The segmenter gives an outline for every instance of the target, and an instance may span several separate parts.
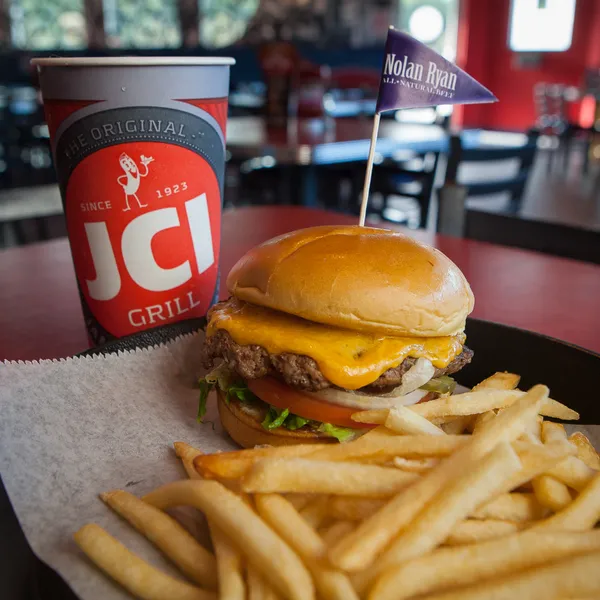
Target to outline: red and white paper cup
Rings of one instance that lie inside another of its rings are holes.
[[[158,325],[204,315],[217,297],[222,198],[225,166],[225,138],[231,58],[126,57],[122,58],[78,58],[34,59],[33,64],[37,66],[80,295],[89,336],[94,345]]]

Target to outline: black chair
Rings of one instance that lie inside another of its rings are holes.
[[[398,153],[391,159],[375,166],[373,173],[373,178],[370,191],[371,195],[380,194],[380,202],[370,202],[368,214],[389,222],[406,222],[410,227],[426,228],[429,215],[432,195],[439,161],[439,152],[420,153],[409,151],[403,151]],[[404,212],[409,219],[401,219]],[[413,218],[409,218],[412,212]]]
[[[511,212],[517,212],[521,204],[524,190],[535,159],[537,148],[537,132],[533,131],[528,134],[528,141],[524,146],[506,147],[484,147],[465,149],[462,144],[460,137],[455,135],[450,138],[450,148],[444,186],[461,184],[466,190],[467,196],[486,196],[506,192],[510,193],[510,208]],[[517,173],[509,178],[494,179],[473,183],[458,180],[459,167],[466,163],[476,163],[478,167],[485,163],[496,163],[507,160],[514,160],[518,161]]]
[[[405,224],[413,228],[425,227],[428,219],[430,204],[440,154],[435,152],[421,153],[410,151],[401,151],[391,158],[374,165],[367,214],[371,220]],[[355,215],[359,215],[365,172],[364,162],[322,168],[320,175],[320,199],[324,207]]]
[[[452,235],[479,239],[476,233],[470,231],[468,197],[476,196],[481,198],[502,193],[509,193],[509,205],[505,213],[517,214],[520,207],[525,189],[536,156],[538,133],[535,129],[528,133],[526,144],[522,146],[465,148],[460,137],[455,135],[450,138],[448,159],[444,184],[438,191],[438,205],[437,228],[438,232]],[[509,177],[502,176],[470,183],[460,179],[459,174],[459,166],[469,163],[479,168],[485,166],[490,167],[494,164],[499,165],[508,160],[517,161],[517,171]]]
[[[231,160],[227,162],[226,171],[226,182],[224,204],[226,208],[246,206],[285,205],[299,203],[299,193],[301,186],[302,169],[298,166],[272,164],[272,157],[259,157],[243,160]]]

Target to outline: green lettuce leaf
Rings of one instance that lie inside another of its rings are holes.
[[[293,431],[298,429],[311,422],[310,420],[299,416],[294,414],[289,414],[285,421],[283,425],[286,428]]]
[[[197,421],[201,423],[206,411],[207,398],[210,392],[217,387],[225,394],[225,402],[229,403],[231,397],[235,396],[240,402],[249,403],[259,401],[259,399],[251,392],[243,381],[237,381],[234,373],[225,365],[220,365],[198,381],[200,391]]]
[[[199,401],[197,417],[197,421],[201,422],[206,413],[207,409],[206,410],[208,396],[210,392],[215,387],[215,383],[210,383],[204,379],[200,379],[198,383],[199,383],[200,392],[199,395]]]
[[[266,415],[261,425],[268,430],[272,430],[281,427],[284,423],[289,414],[289,409],[280,410],[270,405]]]
[[[432,392],[436,392],[442,394],[451,394],[454,390],[456,386],[456,381],[451,377],[445,375],[437,378],[432,379],[422,386],[421,385],[421,389]]]
[[[230,387],[226,390],[226,402],[228,403],[231,397],[234,396],[242,403],[250,403],[260,401],[258,397],[253,394],[248,387],[242,384],[238,384]]]
[[[343,427],[336,426],[328,423],[322,423],[319,428],[319,432],[320,431],[335,438],[341,442],[349,441],[355,437],[357,433],[355,429]]]

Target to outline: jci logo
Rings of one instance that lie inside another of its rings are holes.
[[[124,263],[128,273],[138,286],[149,291],[160,292],[174,289],[189,281],[193,275],[189,259],[172,268],[163,268],[157,262],[152,249],[152,241],[156,234],[164,230],[181,226],[176,207],[170,207],[147,212],[135,218],[125,227],[120,242],[120,249]],[[106,301],[115,298],[121,290],[121,278],[106,222],[96,222],[84,224],[84,226],[96,274],[95,280],[86,280],[90,297],[96,300]],[[202,273],[214,263],[214,257],[206,194],[185,202],[185,206],[198,273]]]

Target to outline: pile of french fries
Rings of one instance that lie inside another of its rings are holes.
[[[527,392],[517,390],[518,376],[498,372],[468,392],[409,407],[358,412],[353,419],[378,426],[350,443],[268,447],[207,455],[181,441],[174,446],[190,479],[167,484],[140,499],[122,490],[102,494],[102,500],[161,550],[188,580],[173,578],[143,561],[97,525],[86,525],[74,535],[78,546],[105,572],[139,598],[182,600],[314,600],[397,600],[415,598],[432,600],[521,599],[567,600],[600,598],[600,501],[600,458],[588,439],[579,432],[568,437],[563,426],[543,418],[578,419],[576,412],[549,398],[549,388],[538,384]],[[181,505],[195,507],[206,516],[212,540],[212,551],[203,546],[164,510]]]

